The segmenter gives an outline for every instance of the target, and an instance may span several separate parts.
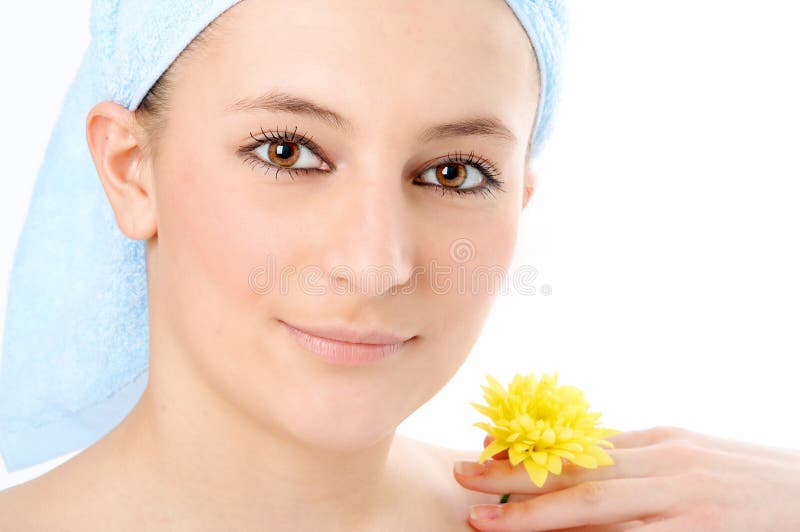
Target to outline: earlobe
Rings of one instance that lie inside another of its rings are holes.
[[[526,172],[524,178],[524,187],[522,205],[523,210],[526,208],[536,188],[538,176],[529,163],[526,167]]]
[[[86,126],[86,138],[97,173],[116,218],[116,222],[122,233],[132,239],[145,240],[155,235],[157,230],[154,192],[149,174],[150,168],[143,156],[141,134],[132,112],[111,101],[103,101],[94,106],[87,115]]]

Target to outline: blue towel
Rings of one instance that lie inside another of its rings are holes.
[[[90,24],[91,40],[64,101],[36,179],[29,209],[17,246],[10,276],[0,372],[0,451],[8,471],[18,470],[89,446],[111,431],[134,408],[147,384],[149,357],[149,327],[144,241],[132,240],[121,233],[98,177],[86,142],[85,119],[92,106],[109,99],[132,111],[181,51],[214,19],[239,1],[227,0],[93,0]],[[529,36],[540,64],[541,94],[531,154],[535,158],[548,135],[559,87],[562,50],[567,29],[565,9],[562,0],[506,0]]]

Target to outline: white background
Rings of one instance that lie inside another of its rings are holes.
[[[783,1],[712,1],[570,0],[571,32],[567,47],[564,91],[553,135],[537,165],[541,183],[525,215],[515,267],[533,264],[553,295],[500,296],[476,348],[454,379],[432,400],[400,425],[398,432],[447,447],[481,450],[484,433],[470,424],[485,419],[467,403],[480,400],[487,372],[506,382],[516,373],[559,371],[559,383],[580,386],[607,426],[624,430],[671,424],[719,436],[800,449],[798,365],[800,353],[800,161],[798,54],[800,44],[795,3]],[[0,91],[2,101],[0,219],[0,316],[4,316],[6,282],[37,169],[63,97],[88,40],[89,0],[52,1],[6,5],[0,24],[0,59],[6,72]],[[0,478],[0,489],[39,475],[73,454]]]

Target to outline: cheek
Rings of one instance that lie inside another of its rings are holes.
[[[162,168],[163,184],[158,191],[159,218],[158,243],[161,268],[166,281],[161,288],[172,302],[170,312],[179,314],[173,319],[180,320],[186,342],[192,343],[192,350],[212,353],[217,349],[242,351],[252,347],[269,314],[265,308],[271,296],[260,293],[256,284],[258,272],[271,260],[281,260],[291,257],[291,243],[298,241],[297,235],[287,234],[290,227],[277,227],[269,207],[249,200],[238,180],[242,179],[241,168],[232,172],[229,166],[209,160],[194,159],[199,163],[178,165]]]
[[[463,217],[456,221],[457,229],[448,232],[446,244],[438,246],[447,254],[438,259],[444,266],[444,270],[450,272],[448,283],[454,288],[445,291],[453,295],[449,298],[454,304],[465,303],[469,300],[474,304],[492,299],[502,288],[502,281],[508,276],[517,238],[519,218],[518,212],[509,207],[484,218],[475,216]]]
[[[487,217],[462,216],[449,222],[440,218],[439,232],[423,241],[428,259],[425,266],[426,276],[421,278],[415,306],[425,318],[425,329],[430,354],[419,361],[426,371],[436,375],[438,379],[426,382],[431,388],[425,393],[435,393],[457,370],[468,355],[478,338],[496,297],[504,289],[503,280],[508,284],[506,290],[514,289],[509,283],[509,269],[515,248],[518,229],[518,214],[510,207]],[[440,228],[454,227],[449,231]]]
[[[491,266],[501,268],[507,272],[512,260],[518,234],[520,210],[510,206],[496,216],[492,218],[490,223],[483,223],[483,220],[478,220],[467,230],[463,231],[474,244],[474,258],[468,264],[476,268]],[[451,259],[461,262],[453,253]]]

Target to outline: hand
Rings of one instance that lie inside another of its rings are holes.
[[[625,530],[641,532],[781,532],[800,531],[800,452],[788,449],[761,446],[702,434],[675,427],[656,427],[648,430],[621,432],[607,438],[616,448],[603,448],[615,464],[589,469],[565,462],[560,475],[549,474],[541,489],[531,481],[523,465],[511,466],[505,451],[484,462],[484,472],[473,477],[453,471],[456,481],[468,490],[498,494],[512,493],[507,503],[498,505],[503,515],[494,519],[480,519],[471,515],[468,522],[479,531],[527,532],[555,530],[562,532],[615,532]],[[484,447],[491,442],[491,436],[486,436]],[[474,509],[495,505],[474,505]]]

